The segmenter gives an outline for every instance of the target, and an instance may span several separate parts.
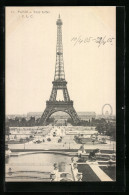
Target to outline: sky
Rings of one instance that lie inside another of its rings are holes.
[[[70,97],[74,102],[74,107],[77,112],[95,112],[98,114],[102,114],[102,108],[104,104],[110,104],[113,109],[113,114],[116,113],[116,37],[116,7],[93,7],[87,6],[89,7],[6,7],[6,114],[25,114],[28,112],[43,112],[46,106],[46,100],[49,100],[52,88],[52,82],[54,79],[56,56],[56,48],[57,28],[56,23],[59,13],[63,22],[62,30],[63,52],[65,78],[68,83],[67,86]],[[97,43],[100,41],[100,37],[102,37],[101,44]]]

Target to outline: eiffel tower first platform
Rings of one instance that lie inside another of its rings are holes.
[[[41,117],[40,121],[40,125],[46,125],[47,119],[54,113],[60,111],[65,112],[70,115],[74,123],[75,124],[76,124],[80,121],[78,116],[73,106],[73,102],[70,98],[67,88],[67,83],[65,79],[64,67],[63,58],[63,54],[62,35],[62,21],[60,18],[60,14],[58,19],[56,23],[57,27],[57,36],[56,55],[56,59],[55,72],[54,81],[52,82],[53,86],[49,101],[46,101],[46,107]],[[57,101],[56,99],[58,90],[62,90],[64,99],[63,101]]]

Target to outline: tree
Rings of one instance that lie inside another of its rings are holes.
[[[90,124],[90,122],[85,120],[81,120],[76,124],[74,124],[73,120],[70,118],[68,118],[67,121],[67,123],[69,123],[73,125],[73,126],[77,125],[78,126],[89,126]]]
[[[5,128],[5,134],[8,135],[10,134],[10,129],[8,125],[6,125]]]
[[[37,118],[35,121],[35,126],[39,126],[40,124],[39,125],[40,121],[40,118]]]
[[[30,138],[26,137],[26,141],[29,141],[29,139]]]
[[[15,126],[17,126],[18,128],[19,124],[19,118],[17,117],[15,117],[15,122],[14,120]]]
[[[115,124],[112,124],[112,123],[108,121],[107,123],[104,118],[104,120],[101,119],[99,123],[97,124],[96,128],[100,134],[104,134],[108,136],[111,136],[115,141],[116,139],[116,129]]]
[[[27,123],[26,118],[22,118],[20,124],[20,126],[27,126]]]
[[[27,126],[36,126],[34,125],[36,124],[35,117],[30,117],[29,121],[27,121]]]
[[[23,141],[23,139],[21,137],[20,140],[21,144]]]

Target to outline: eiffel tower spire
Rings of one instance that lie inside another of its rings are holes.
[[[63,57],[63,52],[62,37],[62,26],[63,24],[61,19],[60,18],[60,13],[56,23],[57,25],[57,38],[56,53],[56,58],[55,73],[54,79],[55,81],[58,80],[65,80],[64,66]]]

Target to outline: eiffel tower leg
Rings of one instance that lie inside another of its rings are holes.
[[[52,101],[56,101],[57,91],[57,89],[53,87],[52,90],[51,95],[49,100]]]
[[[68,112],[72,119],[75,124],[78,124],[80,120],[74,108],[75,107],[72,107],[68,109]]]
[[[64,101],[70,101],[70,99],[67,88],[64,88],[63,91]]]
[[[51,109],[47,107],[46,107],[41,117],[40,121],[40,125],[46,125],[46,120],[48,119],[51,112]]]

